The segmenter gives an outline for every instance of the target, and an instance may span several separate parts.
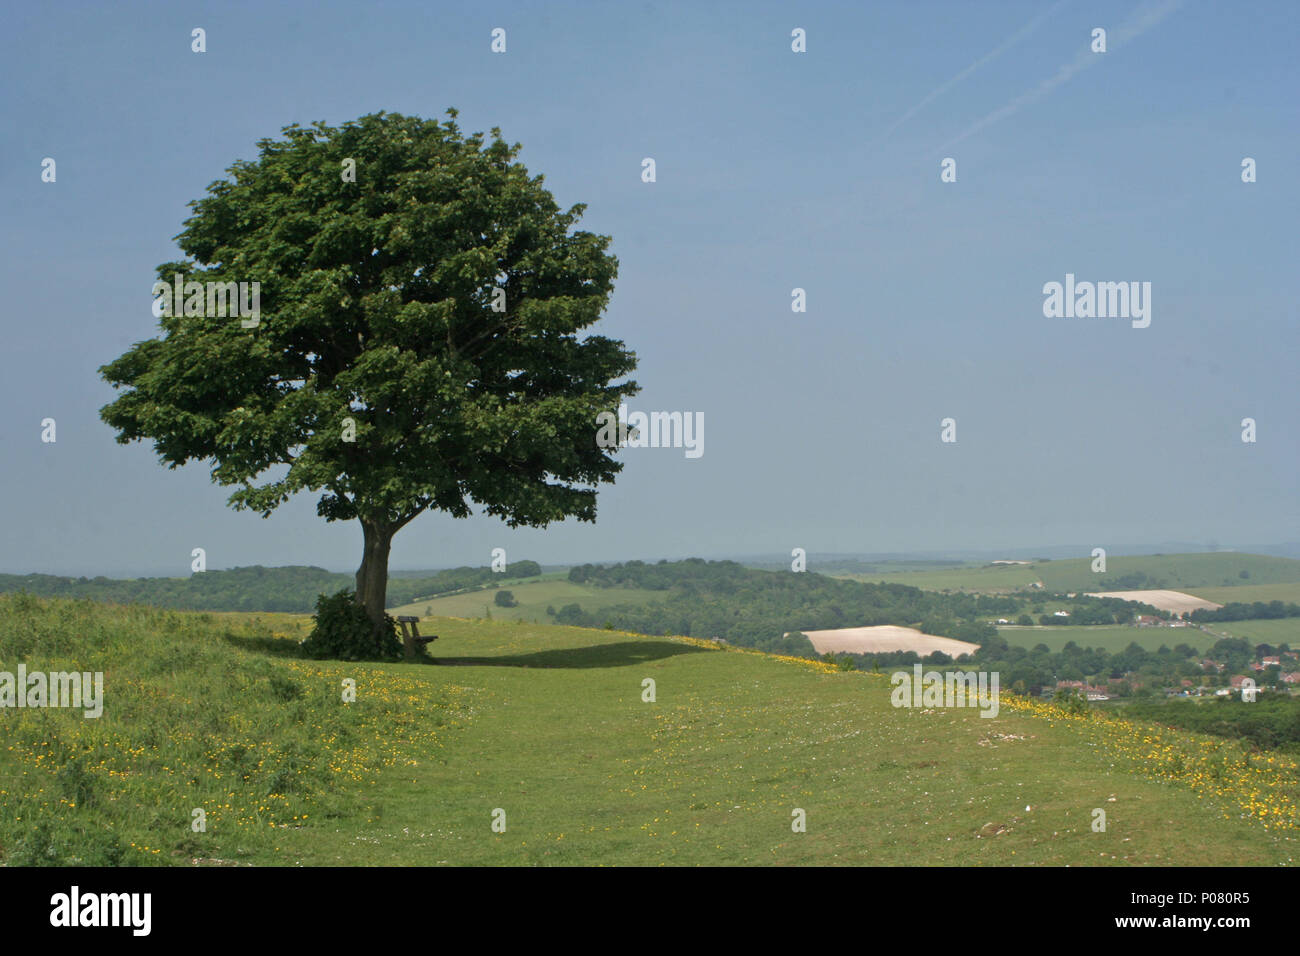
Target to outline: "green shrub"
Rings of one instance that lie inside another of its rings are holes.
[[[852,655],[846,653],[839,656],[833,652],[829,652],[822,655],[820,659],[824,662],[833,665],[840,671],[851,671],[859,669]]]
[[[316,603],[315,628],[302,644],[302,649],[308,656],[319,659],[356,660],[397,659],[402,656],[402,645],[397,636],[396,621],[390,615],[384,614],[384,627],[377,632],[365,609],[356,602],[352,591],[344,589],[332,596],[320,595]]]
[[[1053,698],[1053,703],[1068,713],[1075,714],[1087,713],[1091,709],[1086,697],[1082,693],[1069,689],[1060,689]]]

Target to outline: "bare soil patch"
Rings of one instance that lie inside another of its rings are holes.
[[[1130,601],[1138,601],[1160,609],[1180,614],[1200,609],[1220,609],[1222,605],[1181,592],[1172,590],[1136,590],[1132,591],[1091,592],[1088,596],[1118,598]]]
[[[940,651],[954,657],[975,652],[980,645],[939,636],[929,635],[912,628],[897,626],[872,626],[865,627],[804,631],[818,653],[886,653],[898,651],[915,651],[921,658],[935,651]]]

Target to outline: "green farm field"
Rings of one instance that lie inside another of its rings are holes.
[[[1255,644],[1265,643],[1275,645],[1286,643],[1293,649],[1300,650],[1300,617],[1286,619],[1241,621],[1235,622],[1217,622],[1205,625],[1210,631],[1227,636],[1243,638]]]
[[[557,611],[567,604],[577,603],[586,611],[595,611],[619,604],[642,604],[665,600],[666,592],[632,588],[604,588],[568,582],[567,576],[553,575],[548,578],[534,579],[517,584],[507,582],[502,588],[511,592],[519,606],[511,608],[497,606],[494,602],[495,588],[413,602],[388,610],[392,615],[439,616],[482,618],[490,616],[493,620],[520,620],[546,624],[551,620],[545,611],[549,605]]]
[[[1276,600],[1300,604],[1300,582],[1268,584],[1244,584],[1239,587],[1193,587],[1187,589],[1187,593],[1218,603],[1239,602],[1270,602]]]
[[[104,716],[94,721],[67,709],[8,710],[0,764],[0,850],[5,864],[314,865],[592,864],[1288,865],[1300,847],[1300,768],[1287,759],[1262,762],[1231,742],[1064,711],[1002,693],[999,715],[987,720],[977,708],[894,709],[887,677],[673,638],[497,621],[438,619],[435,663],[314,662],[295,657],[304,618],[197,614],[18,596],[0,598],[0,668],[103,670]],[[1107,832],[1090,831],[1093,808],[1107,810]],[[206,832],[190,829],[194,809],[206,811]],[[355,681],[356,702],[342,701],[344,681]],[[797,810],[806,813],[807,832],[791,830]],[[654,680],[655,700],[643,700],[647,678]]]
[[[1041,578],[1033,566],[1015,565],[992,566],[970,565],[965,567],[930,570],[833,575],[837,577],[869,583],[879,583],[900,584],[932,590],[964,590],[988,593],[1023,589]]]
[[[1186,591],[1220,603],[1227,599],[1247,601],[1281,599],[1300,600],[1300,560],[1233,552],[1215,552],[1171,555],[1120,556],[1108,558],[1105,574],[1091,572],[1092,557],[1036,562],[1030,565],[969,566],[965,568],[847,576],[857,580],[904,584],[934,590],[959,590],[991,592],[1021,589],[1039,580],[1048,591],[1100,591],[1099,579],[1110,580],[1138,573],[1160,581],[1159,587]],[[1129,588],[1110,587],[1106,590],[1121,590]]]

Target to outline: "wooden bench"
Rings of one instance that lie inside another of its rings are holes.
[[[418,631],[418,624],[419,618],[414,616],[398,616],[396,619],[402,631],[406,659],[414,659],[417,644],[422,647],[433,641],[438,639],[438,635],[426,636],[421,636]]]

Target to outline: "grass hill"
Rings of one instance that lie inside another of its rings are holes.
[[[440,665],[308,662],[294,656],[309,619],[286,615],[200,614],[16,595],[0,598],[0,668],[103,670],[105,710],[98,720],[56,709],[0,710],[0,854],[6,864],[604,864],[1277,865],[1295,861],[1300,767],[1280,756],[1252,756],[1234,742],[1063,711],[1004,693],[997,718],[981,718],[977,709],[894,709],[885,677],[685,639],[495,621],[438,620],[433,651]],[[794,810],[806,811],[807,833],[792,832]],[[1106,832],[1090,829],[1095,808],[1106,811]],[[356,702],[342,701],[344,680],[356,681]],[[206,833],[192,830],[195,809],[206,812]],[[505,812],[506,832],[491,829],[495,811]],[[655,702],[643,701],[646,678],[655,681]]]
[[[503,584],[510,591],[517,603],[515,607],[501,607],[494,604],[492,593],[481,591],[436,597],[430,600],[408,602],[390,610],[390,614],[400,614],[463,617],[489,617],[501,620],[519,620],[537,623],[551,623],[547,608],[559,609],[569,604],[578,603],[584,610],[595,612],[623,604],[644,604],[664,599],[663,593],[639,588],[605,588],[570,582],[564,574],[552,574],[524,582]]]

